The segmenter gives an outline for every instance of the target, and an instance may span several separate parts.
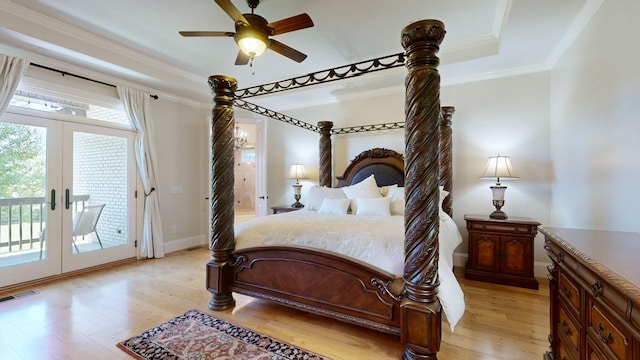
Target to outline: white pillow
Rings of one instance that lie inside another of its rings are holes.
[[[405,208],[404,187],[399,187],[395,188],[390,188],[387,194],[391,201],[390,210],[392,215],[400,215],[404,214]],[[444,211],[442,207],[443,202],[445,198],[449,195],[448,191],[444,190],[443,186],[439,186],[439,211]]]
[[[347,198],[352,200],[350,205],[352,213],[357,213],[358,201],[355,199],[360,198],[380,198],[381,196],[380,192],[375,179],[373,174],[359,183],[352,185],[343,187],[342,189]]]
[[[350,204],[350,199],[337,199],[325,198],[322,203],[317,213],[333,214],[338,215],[346,215]]]
[[[336,188],[322,187],[315,185],[308,190],[306,198],[306,209],[317,210],[321,207],[322,203],[325,198],[334,199],[346,199],[345,195],[341,188]]]
[[[390,198],[386,197],[382,197],[378,198],[357,198],[358,207],[357,208],[356,215],[365,215],[386,216],[390,216]]]
[[[404,187],[395,187],[397,188],[392,188],[388,190],[387,196],[390,200],[390,213],[394,215],[403,215],[405,211]]]
[[[381,196],[386,197],[390,189],[399,187],[398,186],[398,184],[396,184],[392,185],[379,187],[380,192]]]

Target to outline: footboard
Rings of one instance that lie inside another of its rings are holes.
[[[258,297],[320,315],[330,317],[380,331],[400,335],[400,298],[396,295],[401,287],[402,279],[397,279],[394,275],[368,265],[337,254],[303,247],[275,246],[244,249],[235,252],[233,291],[254,297]]]

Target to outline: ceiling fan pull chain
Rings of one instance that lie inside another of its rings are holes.
[[[254,57],[256,56],[251,55],[249,65],[251,69],[252,73],[252,75],[255,75],[255,68],[254,70],[253,65]]]

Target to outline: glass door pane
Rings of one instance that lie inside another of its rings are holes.
[[[60,259],[59,242],[60,220],[59,199],[60,173],[54,164],[59,158],[59,151],[56,151],[56,138],[59,134],[59,123],[35,117],[5,113],[0,120],[0,287],[31,280],[60,273]]]
[[[64,136],[65,150],[63,154],[66,161],[64,182],[65,214],[63,221],[63,271],[68,271],[118,260],[135,256],[134,242],[135,214],[135,168],[132,154],[133,134],[129,131],[110,129],[78,124],[65,124]]]

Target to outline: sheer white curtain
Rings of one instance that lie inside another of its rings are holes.
[[[157,157],[155,147],[155,142],[152,136],[154,132],[149,108],[150,94],[142,91],[118,85],[117,91],[128,115],[129,120],[137,132],[135,143],[135,153],[139,172],[141,176],[145,194],[145,200],[144,217],[140,252],[139,257],[156,258],[164,257],[164,249],[158,192],[157,171]]]
[[[29,64],[29,62],[23,59],[2,54],[0,54],[0,115],[3,114],[10,102],[18,86],[20,81]]]

